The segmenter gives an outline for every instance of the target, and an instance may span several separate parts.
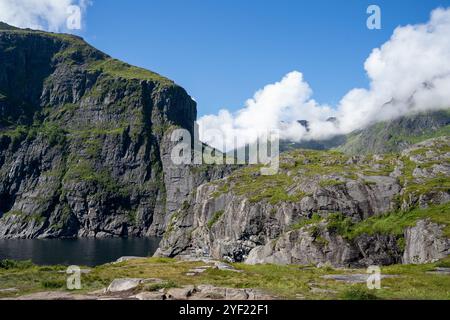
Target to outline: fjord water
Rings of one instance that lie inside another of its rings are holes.
[[[138,256],[143,257],[152,256],[158,247],[160,238],[109,238],[107,239],[59,239],[39,240],[35,239],[31,240],[4,240],[0,239],[0,260],[4,259],[23,260],[30,260],[39,265],[54,265],[58,264],[65,265],[95,266],[114,261],[123,256]]]

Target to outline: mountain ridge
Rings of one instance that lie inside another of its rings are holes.
[[[426,112],[404,116],[390,121],[380,122],[372,125],[365,129],[356,131],[348,135],[345,143],[337,147],[338,150],[351,154],[370,153],[384,153],[401,151],[416,143],[439,136],[450,135],[450,108],[446,109]]]
[[[373,124],[364,129],[357,130],[346,135],[337,135],[327,139],[319,140],[312,139],[299,142],[288,140],[280,140],[280,152],[288,151],[298,149],[327,150],[338,150],[348,154],[386,153],[391,152],[399,152],[416,143],[436,137],[450,135],[450,108],[440,110],[424,112],[407,115],[388,121],[382,121]],[[307,126],[308,122],[305,120],[301,120],[302,126]]]

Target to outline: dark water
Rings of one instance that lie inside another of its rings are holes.
[[[31,260],[36,264],[41,265],[53,265],[58,264],[69,265],[94,266],[114,261],[123,256],[151,256],[157,249],[160,239],[156,238],[133,238],[127,239],[114,238],[110,239],[77,239],[27,240],[0,240],[0,259]]]

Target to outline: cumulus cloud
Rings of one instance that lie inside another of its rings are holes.
[[[72,6],[78,6],[83,14],[90,3],[90,0],[0,0],[0,21],[10,24],[17,27],[51,31],[53,32],[66,31],[70,31],[67,25],[67,21],[73,13]]]
[[[311,121],[324,121],[334,112],[331,108],[317,104],[311,97],[312,91],[308,84],[303,80],[303,75],[299,72],[295,71],[288,74],[279,82],[267,86],[255,93],[254,97],[246,101],[244,108],[234,114],[224,109],[220,111],[218,115],[208,115],[199,119],[200,133],[200,139],[222,150],[232,148],[235,137],[239,137],[238,147],[254,141],[259,135],[266,134],[268,130],[282,128],[283,137],[299,140],[306,134],[306,129],[296,121],[290,121],[294,119],[307,119]],[[219,132],[225,133],[219,137]],[[216,137],[216,141],[209,140]]]
[[[369,89],[357,88],[352,90],[345,95],[337,106],[332,107],[320,104],[312,98],[312,91],[300,72],[294,71],[288,74],[279,82],[268,85],[247,101],[242,109],[233,114],[226,110],[222,110],[216,115],[208,115],[199,119],[200,139],[222,150],[229,149],[236,135],[241,138],[236,147],[240,147],[245,143],[253,143],[261,132],[274,129],[280,130],[281,138],[296,141],[327,138],[340,134],[346,134],[379,121],[383,121],[418,112],[450,108],[450,9],[435,9],[431,14],[430,20],[425,24],[403,26],[396,29],[389,41],[379,48],[374,49],[366,61],[364,66],[370,80]],[[211,140],[212,133],[217,133],[219,129],[224,139]],[[296,120],[307,120],[309,124],[308,129]]]

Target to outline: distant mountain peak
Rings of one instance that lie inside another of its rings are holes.
[[[6,23],[0,21],[0,30],[19,30],[19,28],[12,26]]]
[[[309,121],[305,120],[298,120],[297,122],[303,127],[305,128],[308,133],[310,130],[310,126],[309,128],[310,124]]]

